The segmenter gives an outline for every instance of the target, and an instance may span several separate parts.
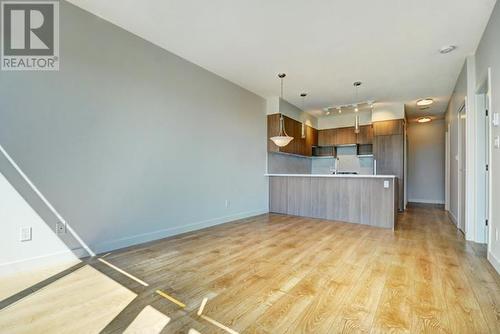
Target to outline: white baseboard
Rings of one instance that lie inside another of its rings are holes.
[[[26,272],[42,268],[67,262],[75,261],[77,259],[82,257],[87,256],[87,252],[82,248],[71,250],[65,250],[60,252],[48,254],[12,262],[9,262],[0,264],[0,276],[3,276],[15,273]]]
[[[255,211],[245,212],[229,216],[222,217],[194,223],[182,226],[173,227],[156,231],[104,242],[96,245],[90,245],[90,247],[96,254],[110,251],[172,236],[196,230],[258,215],[264,214],[270,212],[267,208]],[[0,264],[0,276],[29,271],[71,261],[80,258],[88,256],[88,253],[82,248],[77,249],[48,254],[13,262],[4,263]]]
[[[500,262],[492,253],[488,251],[487,256],[488,261],[490,262],[497,272],[498,273],[500,274]]]
[[[264,209],[240,213],[233,215],[207,220],[186,225],[173,227],[123,238],[112,240],[97,244],[90,245],[90,248],[97,254],[111,251],[151,241],[161,239],[172,236],[205,228],[233,221],[267,213],[270,211],[266,208]]]
[[[457,226],[458,226],[458,221],[457,219],[451,211],[448,211],[448,214],[452,222]]]
[[[437,200],[421,199],[408,199],[408,202],[413,203],[433,204],[441,204],[441,205],[445,204],[445,202],[441,200]]]

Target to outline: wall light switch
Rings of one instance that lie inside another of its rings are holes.
[[[390,182],[386,180],[384,182],[384,188],[388,189],[390,186]]]
[[[500,148],[500,137],[498,136],[497,135],[494,139],[494,146],[496,149]]]
[[[500,114],[498,112],[494,112],[496,113],[493,113],[492,122],[493,126],[498,127],[500,124]]]
[[[30,241],[32,240],[32,228],[30,227],[22,227],[20,231],[20,240],[21,242]]]

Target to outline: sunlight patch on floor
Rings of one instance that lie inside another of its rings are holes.
[[[168,323],[170,320],[170,318],[149,305],[142,310],[134,320],[127,328],[124,332],[124,334],[159,334]]]
[[[190,329],[188,333],[189,334],[201,334],[201,333],[194,329]]]
[[[46,267],[24,272],[14,272],[0,277],[0,301],[5,299],[53,276],[81,262],[81,261],[75,258],[75,259],[52,265]]]
[[[137,295],[110,278],[91,267],[87,265],[50,284],[46,287],[32,294],[0,311],[0,333],[48,333],[98,333],[120,313]]]

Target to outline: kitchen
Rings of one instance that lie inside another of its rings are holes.
[[[267,102],[268,171],[270,196],[270,212],[340,221],[394,229],[397,212],[405,209],[405,189],[406,125],[404,104],[392,104],[370,101],[359,102],[349,105],[329,107],[315,113],[308,113],[280,98],[269,98]],[[305,98],[305,93],[300,95]]]

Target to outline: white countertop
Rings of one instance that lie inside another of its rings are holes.
[[[276,177],[327,177],[348,178],[386,178],[384,179],[391,178],[396,178],[396,176],[394,175],[366,175],[346,174],[265,174],[265,176]]]

